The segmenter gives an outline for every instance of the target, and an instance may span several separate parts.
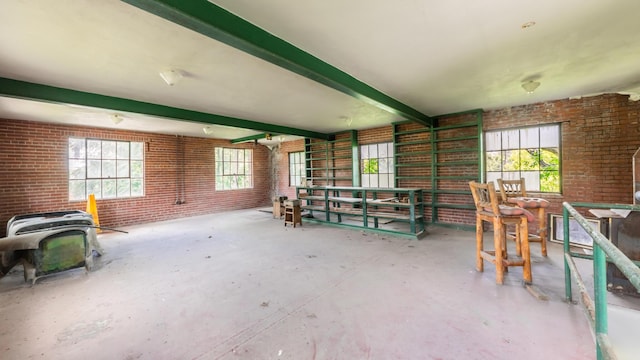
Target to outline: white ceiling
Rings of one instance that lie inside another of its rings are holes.
[[[458,0],[350,0],[301,1],[297,0],[217,0],[213,3],[343,71],[396,100],[430,116],[481,108],[490,109],[602,93],[640,94],[640,0],[488,0],[480,1]],[[0,4],[0,77],[52,86],[323,133],[382,126],[404,118],[248,54],[128,4],[113,0],[83,0],[31,1],[3,0]],[[215,125],[213,135],[204,135],[202,123],[59,103],[0,96],[0,117],[186,135],[233,139],[266,132]],[[168,69],[180,69],[185,76],[173,86],[165,85],[158,72]],[[520,85],[528,79],[542,83],[533,94],[526,93]],[[112,122],[112,116],[117,113],[125,119],[117,125]],[[536,25],[522,29],[523,24],[533,21]]]

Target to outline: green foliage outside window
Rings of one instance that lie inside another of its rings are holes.
[[[366,174],[378,174],[379,171],[378,160],[377,158],[374,158],[370,159],[363,159],[363,173]]]

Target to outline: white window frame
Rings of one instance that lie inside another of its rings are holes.
[[[394,142],[386,142],[384,143],[379,143],[360,145],[360,171],[362,187],[373,188],[391,188],[395,187]],[[368,166],[368,161],[375,161],[375,170]],[[368,171],[375,171],[373,172],[366,172]]]
[[[561,124],[544,124],[544,125],[495,130],[485,132],[485,146],[486,182],[492,181],[495,183],[498,178],[513,180],[525,178],[525,183],[528,191],[550,193],[560,193],[562,188],[561,169]],[[533,152],[538,151],[541,155],[544,150],[557,152],[558,156],[556,169],[552,166],[547,165],[547,169],[542,168],[542,160],[538,164],[538,169],[518,169],[522,166],[520,162],[523,151]],[[540,190],[545,180],[544,173],[557,177],[557,191]],[[515,157],[518,161],[512,161]]]
[[[83,201],[87,199],[89,194],[94,194],[96,199],[117,199],[139,197],[145,196],[144,171],[145,165],[144,142],[136,142],[88,138],[69,137],[68,144],[68,201]]]
[[[216,147],[215,150],[215,190],[220,191],[246,189],[253,188],[253,149],[236,148]]]
[[[302,151],[297,152],[288,152],[289,166],[289,186],[300,186],[302,179],[306,177],[305,153],[306,152]]]

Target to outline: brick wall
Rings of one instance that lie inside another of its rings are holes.
[[[263,146],[250,144],[231,145],[228,141],[202,138],[178,138],[174,136],[57,125],[23,121],[1,120],[0,128],[0,223],[5,223],[14,214],[69,209],[85,209],[85,202],[68,202],[67,197],[67,179],[66,152],[67,140],[69,136],[146,142],[146,195],[142,198],[110,200],[97,200],[101,223],[106,226],[119,226],[243,208],[269,206],[271,197],[277,193],[295,198],[295,186],[289,186],[288,152],[304,150],[304,140],[283,143],[272,151]],[[543,195],[552,202],[551,212],[560,213],[562,201],[582,202],[632,203],[632,156],[640,146],[640,102],[629,102],[627,96],[611,94],[574,100],[562,100],[487,111],[483,115],[483,131],[561,122],[562,140],[562,195]],[[214,192],[214,146],[248,147],[254,149],[254,189]],[[392,126],[358,131],[358,143],[365,144],[392,141]],[[474,224],[474,212],[455,209],[444,209],[439,212],[439,221],[464,224]],[[183,168],[177,148],[184,148],[184,205],[175,205],[176,198],[180,200]],[[423,184],[411,182],[411,186],[430,188],[430,181]],[[463,168],[459,174],[466,174],[469,168]],[[427,157],[413,161],[431,161]]]
[[[484,112],[484,130],[488,130],[551,123],[561,123],[562,145],[562,196],[544,196],[553,202],[550,212],[561,213],[563,201],[572,202],[632,203],[633,184],[632,165],[633,154],[640,146],[640,102],[630,102],[627,96],[611,94],[572,100],[562,100]]]
[[[304,151],[304,139],[286,142],[281,143],[279,148],[273,150],[278,153],[276,165],[278,167],[274,173],[277,174],[275,182],[277,183],[277,188],[274,195],[283,195],[292,199],[296,197],[296,184],[289,185],[289,153],[294,152]]]
[[[5,224],[13,215],[38,212],[75,209],[86,210],[86,202],[69,202],[68,197],[67,142],[69,137],[86,137],[113,140],[145,142],[145,196],[140,198],[97,200],[97,204],[101,226],[120,226],[164,220],[216,212],[269,205],[271,177],[269,157],[271,152],[264,146],[249,144],[232,145],[225,140],[185,137],[84,127],[55,125],[37,122],[2,120],[0,124],[0,213],[0,224]],[[214,164],[214,150],[216,146],[254,149],[254,185],[253,189],[215,191]],[[4,236],[6,226],[1,226],[0,231]],[[176,205],[176,200],[183,200],[184,204]]]
[[[555,123],[561,123],[562,139],[562,194],[558,195],[543,194],[545,198],[551,201],[552,205],[549,211],[555,213],[561,213],[563,201],[573,202],[632,203],[633,182],[632,171],[632,156],[640,146],[640,102],[628,102],[628,96],[611,94],[574,100],[561,100],[487,111],[483,113],[483,131]],[[474,225],[475,217],[473,211],[458,209],[441,209],[438,214],[439,222]],[[367,144],[392,141],[392,126],[358,131],[358,144]],[[401,185],[428,189],[432,186],[429,180],[423,182],[412,180]],[[304,151],[304,142],[286,143],[286,151]],[[469,175],[477,172],[477,168],[465,166],[456,174],[448,173],[445,175]],[[409,159],[416,162],[431,162],[430,156],[418,157]],[[280,173],[288,172],[287,159],[280,163]],[[280,183],[278,190],[291,196],[291,190]],[[442,118],[440,126],[446,125],[445,121],[459,121],[460,117]],[[459,203],[460,197],[448,199],[442,197],[439,201]],[[407,125],[406,129],[412,129],[418,125]],[[428,135],[415,135],[416,138]],[[450,171],[456,167],[451,167],[446,170]],[[450,134],[454,137],[462,134]],[[472,202],[469,194],[468,203]]]

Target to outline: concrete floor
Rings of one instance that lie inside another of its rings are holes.
[[[421,241],[311,223],[293,229],[265,213],[252,209],[124,228],[129,234],[103,233],[98,238],[107,253],[98,260],[95,271],[74,270],[40,279],[34,287],[23,282],[21,266],[0,281],[0,359],[466,359],[595,359],[595,346],[582,306],[564,303],[564,278],[560,244],[550,244],[550,257],[541,258],[538,244],[532,245],[534,283],[550,300],[538,300],[521,285],[521,268],[511,269],[503,286],[496,285],[494,267],[488,264],[484,273],[474,271],[474,233],[432,226]]]

